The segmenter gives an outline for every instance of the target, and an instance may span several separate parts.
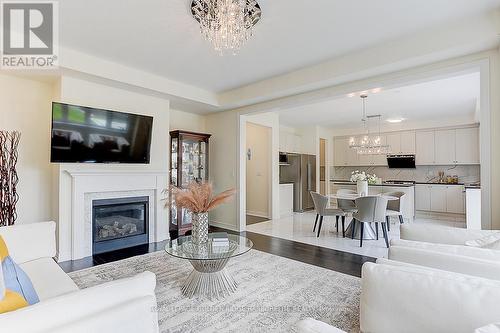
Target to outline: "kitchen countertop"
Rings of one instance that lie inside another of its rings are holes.
[[[415,184],[393,184],[389,183],[375,184],[369,184],[369,186],[378,186],[399,187],[411,187],[415,185],[434,185],[463,186],[466,188],[481,188],[480,185],[475,184],[455,183],[456,184],[451,183],[447,183],[427,182],[415,182]],[[330,181],[336,184],[345,184],[354,185],[357,183],[346,180],[336,180],[334,179]]]
[[[413,184],[387,184],[383,183],[381,184],[369,184],[369,186],[378,186],[397,187],[412,187],[415,185]],[[335,184],[341,184],[352,185],[356,185],[356,182],[353,182],[345,180],[330,180]]]

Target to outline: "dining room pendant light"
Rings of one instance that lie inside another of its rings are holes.
[[[349,140],[349,148],[356,150],[357,154],[362,155],[380,155],[387,154],[389,150],[389,146],[382,143],[382,139],[380,129],[381,114],[373,115],[367,115],[366,110],[366,101],[369,95],[363,94],[360,97],[362,101],[362,116],[361,120],[364,134],[358,137],[351,136]],[[376,119],[378,123],[378,133],[374,134],[370,132],[370,120],[374,120],[372,119]]]

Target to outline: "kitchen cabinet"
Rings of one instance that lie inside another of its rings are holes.
[[[415,154],[416,152],[416,135],[415,131],[404,131],[406,132],[401,132],[401,147],[400,152],[403,154]]]
[[[430,204],[431,200],[430,193],[430,186],[422,184],[417,184],[415,187],[415,206],[416,210],[429,211],[431,210],[431,206]]]
[[[455,185],[446,186],[447,212],[451,213],[460,214],[465,214],[465,190],[463,186]]]
[[[334,165],[337,166],[346,166],[348,161],[347,156],[347,150],[349,141],[348,140],[350,139],[344,138],[335,138],[334,141]]]
[[[294,189],[294,184],[290,183],[291,184],[280,184],[279,188],[280,216],[281,217],[283,217],[288,216],[293,214],[293,205],[294,201],[293,197]]]
[[[449,185],[439,184],[435,185],[429,184],[417,184],[415,188],[415,206],[417,210],[436,212],[444,213],[463,214],[465,213],[465,204],[464,187],[459,185]]]
[[[404,132],[399,132],[391,133],[387,134],[386,139],[387,145],[389,145],[389,150],[391,154],[415,154],[415,131],[406,131]]]
[[[435,148],[434,150],[435,143],[435,135],[434,131],[424,131],[420,132],[416,132],[416,165],[431,165],[435,164]]]
[[[386,139],[387,145],[389,145],[389,152],[392,154],[397,154],[401,153],[401,133],[398,132],[396,133],[387,134]]]
[[[479,149],[480,151],[479,136],[479,128],[475,127],[476,128],[464,128],[456,130],[456,155],[455,159],[457,164],[480,164],[480,156]]]
[[[389,145],[389,151],[393,154],[416,154],[416,165],[433,165],[480,164],[479,145],[479,128],[475,127],[466,127],[454,129],[433,129],[413,131],[407,131],[388,133],[381,135],[383,144]],[[345,137],[334,138],[334,166],[387,166],[386,155],[358,155],[354,149],[349,148],[349,138]]]
[[[450,165],[456,163],[455,154],[456,150],[455,133],[457,131],[453,130],[436,130],[435,133],[435,164],[440,165]]]
[[[302,153],[302,140],[301,136],[291,133],[283,131],[280,131],[280,136],[279,149],[281,152],[296,153]]]
[[[446,186],[440,185],[436,185],[438,186],[430,186],[430,211],[439,212],[447,212],[447,197],[446,199],[447,190]]]

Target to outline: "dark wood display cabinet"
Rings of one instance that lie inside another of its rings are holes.
[[[175,186],[185,188],[192,182],[197,182],[208,181],[209,173],[208,174],[209,156],[209,142],[210,134],[200,133],[178,130],[170,131],[170,183]],[[191,230],[191,216],[190,212],[184,209],[178,209],[173,202],[170,206],[169,228],[171,240],[184,235]]]

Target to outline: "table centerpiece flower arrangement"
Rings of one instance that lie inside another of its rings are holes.
[[[185,209],[191,212],[192,216],[192,240],[193,244],[202,244],[208,242],[208,212],[225,203],[231,200],[236,193],[236,189],[230,189],[215,195],[213,191],[213,185],[208,182],[192,182],[185,188],[173,186],[164,191],[169,197],[165,206],[175,205],[179,209]]]
[[[357,191],[361,196],[365,196],[368,195],[368,185],[371,184],[371,185],[380,183],[380,178],[373,174],[366,173],[365,171],[359,172],[361,171],[357,170],[351,173],[350,181],[352,182],[356,182],[357,187]]]

